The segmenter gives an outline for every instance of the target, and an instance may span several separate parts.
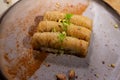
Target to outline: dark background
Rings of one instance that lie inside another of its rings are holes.
[[[1,71],[0,72],[0,80],[7,80],[4,75],[3,75]]]

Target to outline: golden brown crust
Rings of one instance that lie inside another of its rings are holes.
[[[70,20],[71,23],[76,24],[74,25],[82,26],[90,30],[92,30],[92,20],[87,17],[80,15],[73,15]],[[44,16],[44,20],[53,21],[58,21],[60,19],[64,19],[66,14],[64,13],[63,13],[56,11],[51,11],[53,12],[47,11],[49,12],[46,12]]]
[[[84,26],[79,26],[71,24],[70,24],[67,29],[67,35],[70,36],[75,37],[79,39],[84,39],[82,40],[89,41],[90,39],[91,31],[90,30],[83,27]],[[41,21],[38,26],[37,30],[39,31],[37,32],[50,32],[55,29],[56,32],[60,32],[63,31],[62,28],[62,24],[54,21]]]
[[[46,32],[42,33],[38,32],[39,33],[36,33],[33,35],[32,42],[33,47],[39,49],[41,47],[49,47],[55,49],[61,49],[61,47],[65,50],[75,51],[76,53],[72,55],[85,56],[86,56],[87,52],[88,44],[89,43],[83,40],[80,40],[76,38],[66,36],[66,38],[62,41],[64,42],[60,42],[58,37],[59,35],[59,33],[55,32]]]
[[[32,40],[32,45],[34,49],[37,49],[42,51],[56,53],[62,50],[63,52],[64,50],[65,54],[70,54],[81,57],[85,57],[87,54],[89,44],[92,28],[92,20],[87,17],[81,15],[77,15],[67,14],[56,11],[49,11],[45,13],[43,21],[40,22],[37,28],[37,32],[33,35]]]

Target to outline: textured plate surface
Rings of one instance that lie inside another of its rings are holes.
[[[120,33],[120,29],[118,28],[114,28],[115,23],[119,26],[120,24],[117,18],[111,13],[100,3],[96,1],[92,1],[88,2],[87,0],[68,0],[43,0],[22,0],[10,10],[4,17],[0,25],[0,66],[1,70],[7,78],[8,78],[12,80],[27,80],[25,79],[34,80],[55,80],[55,74],[59,73],[63,73],[68,74],[68,70],[73,69],[75,70],[76,74],[79,77],[75,80],[119,80],[120,78],[119,73],[120,75],[120,57],[119,59],[120,53],[120,36],[119,38]],[[43,16],[43,15],[46,11],[50,11],[51,10],[58,10],[63,12],[67,12],[77,14],[82,14],[89,17],[89,18],[93,19],[93,32],[91,38],[90,46],[88,52],[88,54],[86,58],[81,58],[69,55],[63,55],[57,56],[53,54],[49,54],[42,52],[37,52],[31,49],[30,42],[31,36],[28,34],[33,25],[35,25],[35,21],[34,20],[36,16]],[[113,68],[109,66],[111,64],[115,64],[115,68]],[[49,67],[46,65],[50,65]]]

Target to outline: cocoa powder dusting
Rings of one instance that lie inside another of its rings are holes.
[[[79,3],[77,5],[73,5],[69,4],[66,5],[61,12],[62,12],[69,13],[67,12],[74,14],[81,14],[85,11],[88,6],[88,5],[83,4]]]
[[[19,44],[16,44],[16,47],[19,48]]]
[[[8,74],[10,74],[12,78],[15,78],[17,72],[15,68],[15,70],[12,70],[8,68]]]
[[[35,25],[31,25],[33,26],[30,26],[28,34],[31,36],[33,36],[33,35],[36,31],[37,26]]]
[[[27,70],[26,69],[26,74],[25,79],[28,75],[29,77],[32,76],[32,73],[33,75],[35,71],[39,68],[41,64],[47,56],[47,54],[45,53],[40,53],[39,51],[39,54],[34,51],[30,52],[34,54],[30,55],[30,57],[26,59],[27,55],[26,57],[21,59],[19,62],[20,63],[24,65],[24,66]],[[37,55],[35,54],[39,55],[37,58],[32,55]],[[23,73],[23,75],[24,75],[24,74]],[[23,79],[22,78],[22,80],[23,80]]]
[[[39,77],[35,75],[33,78],[34,78],[35,80]]]
[[[40,66],[44,60],[47,56],[49,54],[41,52],[30,49],[29,51],[28,49],[28,53],[26,53],[23,57],[19,57],[17,61],[15,62],[17,63],[11,66],[9,66],[8,71],[8,72],[12,77],[13,75],[13,78],[17,77],[21,80],[26,80],[26,79],[31,77],[34,73]]]
[[[34,20],[35,24],[34,22],[34,25],[30,26],[29,31],[28,32],[30,36],[34,36],[32,35],[37,31],[37,27],[39,23],[39,22],[43,20],[43,16],[36,16]]]
[[[11,61],[8,55],[8,53],[4,53],[4,58],[9,64],[12,60]]]

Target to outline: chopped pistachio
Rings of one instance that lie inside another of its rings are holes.
[[[70,21],[67,19],[63,19],[62,22],[63,24],[67,24],[64,26],[66,26],[70,25]]]
[[[71,14],[66,14],[64,19],[62,20],[57,21],[62,23],[62,29],[65,31],[67,31],[67,28],[70,24],[70,20],[73,15]]]
[[[66,37],[66,32],[62,32],[61,34],[60,32],[58,36],[59,40],[59,41],[63,42],[63,41]]]
[[[62,23],[57,26],[61,27],[64,31],[67,31],[67,28],[69,24],[64,20],[60,21]]]
[[[65,17],[65,19],[70,20],[73,15],[74,14],[66,14]]]
[[[56,32],[55,26],[52,30],[52,32]]]
[[[65,24],[63,23],[62,29],[65,31],[67,31],[68,28],[66,22]]]

